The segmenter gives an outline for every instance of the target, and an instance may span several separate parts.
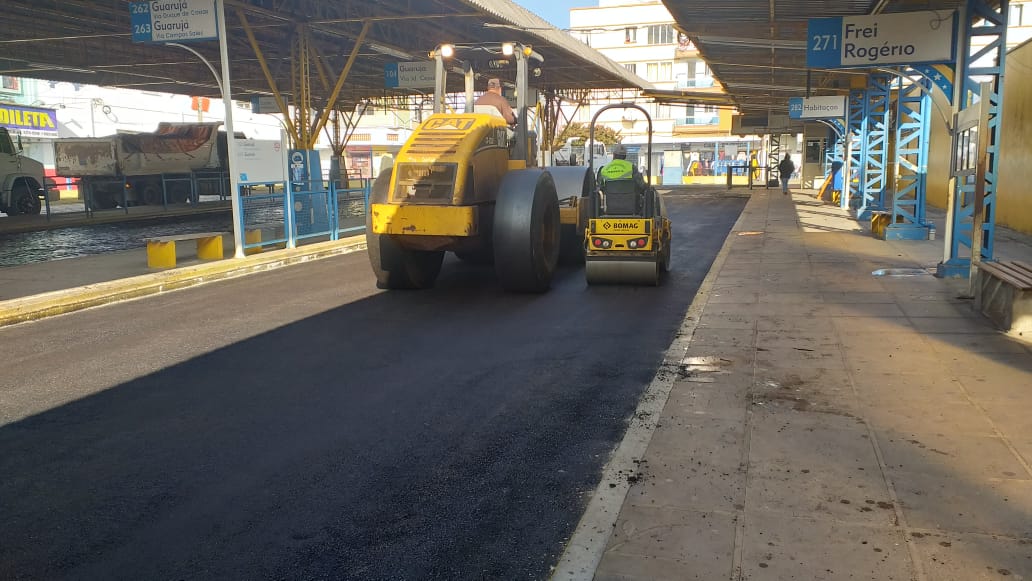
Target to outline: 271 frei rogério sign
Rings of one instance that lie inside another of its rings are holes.
[[[155,0],[146,2],[133,2],[129,4],[130,11],[133,42],[155,43],[217,40],[218,34],[215,5],[215,0]]]
[[[945,11],[923,11],[863,16],[808,19],[807,66],[813,68],[875,67],[888,65],[925,64],[952,62],[954,58],[954,13]]]

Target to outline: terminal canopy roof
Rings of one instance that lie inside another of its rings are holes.
[[[662,0],[676,21],[677,27],[689,37],[729,95],[731,102],[744,113],[767,111],[786,114],[788,97],[804,96],[808,85],[808,70],[806,65],[807,25],[810,18],[871,15],[929,10],[950,12],[965,3],[961,0]],[[868,72],[853,70],[813,70],[809,72],[812,95],[847,94],[851,76]]]
[[[272,92],[243,24],[245,19],[281,93],[297,95],[300,85],[294,64],[307,59],[291,59],[294,55],[310,53],[311,103],[324,104],[357,43],[359,50],[337,101],[345,107],[367,98],[413,92],[385,89],[384,66],[390,63],[428,60],[428,53],[441,43],[499,46],[503,41],[527,44],[544,57],[540,77],[532,82],[538,88],[563,90],[590,89],[649,88],[650,84],[509,0],[226,0],[233,97],[239,99]],[[0,74],[41,79],[211,97],[220,96],[213,75],[198,57],[179,47],[132,42],[129,6],[127,0],[4,0],[4,16],[0,21]],[[218,42],[207,41],[188,44],[220,69]],[[460,75],[450,75],[449,90],[460,91],[463,83]],[[327,64],[321,79],[316,61]],[[418,91],[433,93],[432,87]]]

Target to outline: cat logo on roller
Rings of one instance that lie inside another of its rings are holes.
[[[594,115],[589,130],[589,140],[593,146],[596,122],[601,114],[610,109],[636,109],[643,114],[648,122],[647,171],[644,180],[631,163],[625,160],[626,150],[619,144],[613,147],[614,161],[598,171],[599,185],[593,191],[589,205],[588,226],[585,230],[585,255],[586,277],[588,284],[635,284],[658,285],[664,273],[670,269],[672,231],[662,198],[650,183],[652,155],[652,119],[642,107],[628,103],[605,105]]]

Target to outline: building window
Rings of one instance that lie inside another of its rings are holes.
[[[646,63],[646,79],[650,81],[654,81],[658,80],[659,63],[654,62],[652,63]]]
[[[669,81],[673,80],[672,71],[672,62],[660,62],[659,65],[659,78],[656,80],[663,81]]]
[[[0,79],[0,87],[5,92],[20,93],[20,78],[11,76],[2,76]]]
[[[625,29],[625,43],[629,44],[637,42],[636,37],[637,27],[629,27]]]
[[[1022,26],[1026,23],[1023,22],[1023,13],[1024,5],[1020,3],[1011,3],[1009,7],[1008,27],[1018,26]]]
[[[637,74],[636,65],[636,63],[628,63],[624,65],[627,70],[631,73],[633,74]]]
[[[652,45],[657,44],[670,44],[674,43],[675,36],[673,26],[672,24],[664,24],[662,25],[650,25],[648,28],[648,44]]]

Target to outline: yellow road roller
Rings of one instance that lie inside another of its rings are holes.
[[[374,182],[370,197],[366,234],[369,256],[379,289],[431,288],[439,274],[445,252],[453,252],[463,260],[492,264],[503,289],[519,292],[542,292],[548,289],[561,254],[570,261],[583,261],[583,232],[587,222],[587,200],[595,186],[590,167],[534,167],[534,136],[527,130],[528,60],[543,60],[529,47],[518,47],[507,55],[516,64],[517,124],[514,132],[496,109],[474,106],[474,60],[465,61],[466,110],[449,114],[443,111],[446,82],[445,54],[453,51],[436,50],[435,113],[420,125],[398,153],[392,168],[384,170]],[[499,50],[492,53],[492,75],[497,74]]]
[[[600,115],[609,109],[638,109],[648,121],[647,171],[643,176],[634,164],[627,161],[618,162],[627,155],[621,144],[613,147],[614,161],[598,170],[597,187],[592,190],[588,205],[589,214],[584,236],[586,281],[590,284],[619,284],[658,285],[664,272],[670,269],[672,229],[661,197],[651,183],[652,143],[652,120],[645,109],[633,103],[617,103],[602,107],[593,117],[589,131],[589,140],[593,145],[596,122]]]

